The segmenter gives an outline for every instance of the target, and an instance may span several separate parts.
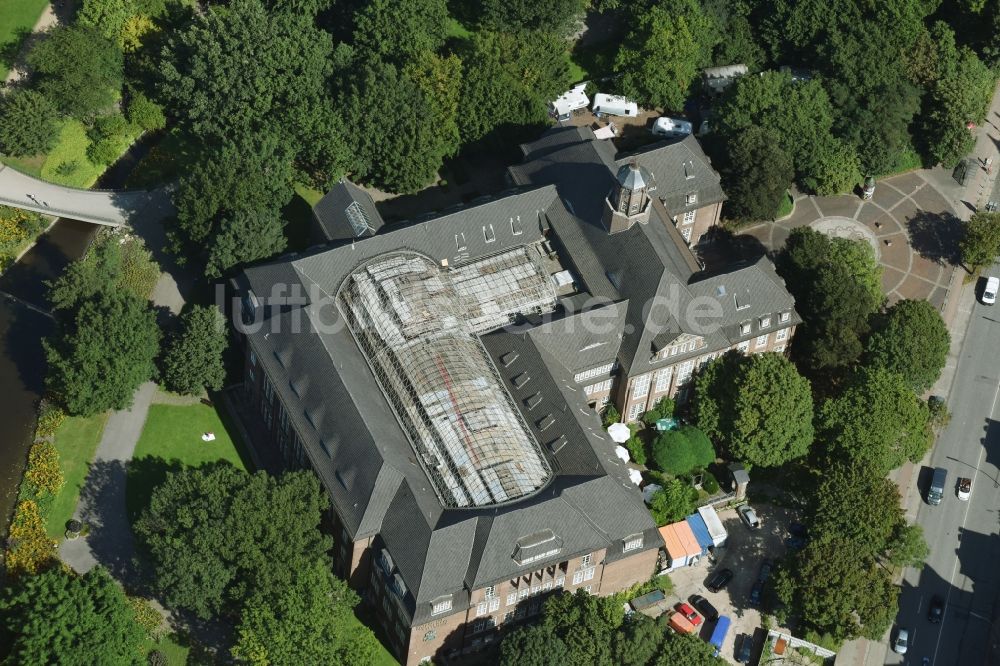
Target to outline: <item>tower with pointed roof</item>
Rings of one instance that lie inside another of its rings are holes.
[[[644,224],[649,221],[651,202],[649,191],[654,188],[651,173],[634,160],[621,166],[616,175],[612,189],[605,201],[604,223],[610,234],[628,230],[637,222]]]

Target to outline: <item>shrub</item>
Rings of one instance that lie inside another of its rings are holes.
[[[118,287],[126,289],[142,299],[148,299],[160,275],[160,271],[151,254],[142,241],[136,237],[129,237],[121,246],[122,255],[121,272],[117,281]]]
[[[646,465],[647,459],[644,443],[639,438],[633,435],[625,442],[624,446],[629,452],[634,463],[641,465]]]
[[[96,118],[91,129],[88,134],[92,141],[97,142],[103,139],[120,139],[126,136],[129,132],[129,128],[128,121],[119,113],[114,113],[100,116]]]
[[[169,666],[169,661],[165,654],[157,650],[154,650],[149,653],[147,658],[149,666]]]
[[[150,100],[142,93],[136,92],[132,96],[127,108],[128,120],[134,125],[145,131],[152,131],[162,129],[166,126],[166,119],[161,106]]]
[[[122,142],[117,138],[103,138],[88,146],[86,153],[89,160],[96,165],[109,165],[116,161],[121,154],[120,143]]]
[[[694,507],[694,502],[697,498],[697,491],[693,488],[676,479],[671,479],[664,484],[663,488],[654,494],[650,502],[650,512],[658,526],[678,521],[690,514]]]
[[[147,634],[155,640],[159,638],[163,632],[163,619],[159,612],[145,599],[138,597],[133,597],[129,596],[127,600],[135,615],[136,622],[145,630]]]
[[[29,451],[28,463],[24,478],[41,493],[46,493],[50,495],[56,495],[65,482],[59,462],[59,453],[51,442],[42,441],[33,444]]]
[[[38,418],[36,428],[36,438],[41,438],[52,437],[66,419],[66,413],[59,405],[47,399],[43,399],[40,404]]]
[[[621,416],[614,404],[608,403],[602,414],[602,422],[605,428],[606,428],[615,423],[620,422]]]
[[[651,409],[642,415],[642,421],[649,426],[654,426],[657,421],[662,418],[671,418],[674,414],[675,408],[675,404],[673,400],[667,397],[663,397],[658,400]]]
[[[713,495],[720,490],[720,485],[716,478],[710,472],[706,471],[703,473],[702,484],[703,490],[710,495]]]
[[[5,557],[6,572],[14,578],[27,574],[36,574],[55,563],[54,552],[56,543],[47,536],[44,524],[36,502],[29,500],[22,500],[17,505],[8,538],[8,546]]]

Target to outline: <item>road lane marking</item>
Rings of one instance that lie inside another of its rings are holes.
[[[944,609],[932,659],[932,663],[936,661],[941,640],[944,634],[944,629],[947,618],[947,611],[949,604],[951,594],[954,587],[954,580],[959,563],[958,555],[956,554],[952,572],[949,582],[949,587],[945,598]],[[996,409],[997,400],[1000,395],[1000,383],[998,383],[995,393],[993,402],[986,418],[992,419],[994,413]],[[986,449],[985,440],[983,444],[980,448],[980,452],[975,467],[974,480],[979,471],[979,467]],[[970,500],[966,503],[966,507],[960,527],[964,530],[969,512],[972,504],[970,495]]]

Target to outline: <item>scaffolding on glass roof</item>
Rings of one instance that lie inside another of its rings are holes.
[[[490,313],[491,321],[510,321],[504,313],[518,300],[538,308],[526,296],[512,297],[505,289],[520,289],[521,282],[532,279],[517,268],[517,259],[486,264],[480,270],[463,266],[464,273],[443,271],[427,258],[398,252],[377,258],[352,274],[338,293],[338,302],[353,333],[406,432],[443,505],[457,507],[483,506],[516,500],[542,487],[552,472],[504,387],[470,320],[469,309],[479,312],[490,299],[477,288],[486,289],[499,304]],[[491,272],[501,276],[499,285],[481,281]],[[481,326],[487,324],[482,314],[471,318]],[[532,263],[522,252],[520,263]]]

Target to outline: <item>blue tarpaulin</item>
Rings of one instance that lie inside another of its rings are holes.
[[[699,545],[702,549],[702,555],[706,554],[708,547],[713,546],[714,542],[708,530],[706,523],[700,514],[696,513],[685,519],[689,525]]]

